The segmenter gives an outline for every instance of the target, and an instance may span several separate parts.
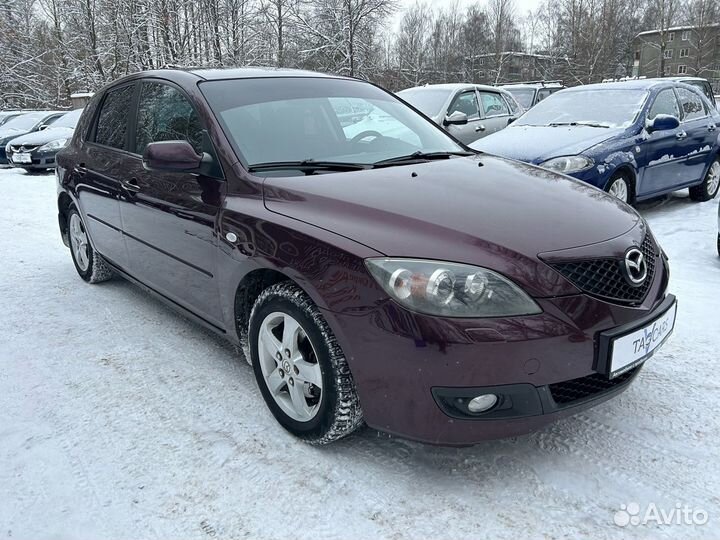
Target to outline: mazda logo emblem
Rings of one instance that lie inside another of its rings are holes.
[[[638,248],[632,248],[626,253],[624,261],[625,276],[629,283],[634,286],[640,286],[645,282],[648,273],[648,269],[644,254]]]

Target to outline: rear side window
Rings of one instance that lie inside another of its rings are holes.
[[[466,114],[470,120],[479,118],[477,95],[476,95],[475,91],[467,91],[469,92],[464,92],[455,97],[448,111],[448,116],[453,114],[455,112],[461,112]]]
[[[648,112],[648,119],[651,120],[655,118],[658,114],[664,114],[673,116],[679,119],[680,117],[680,113],[678,103],[674,93],[672,89],[666,89],[659,92]]]
[[[198,116],[191,104],[181,92],[173,87],[162,83],[144,82],[141,87],[138,109],[135,143],[135,153],[142,154],[149,143],[162,141],[181,140],[189,142],[198,154],[202,154],[202,126]]]
[[[537,102],[539,102],[545,99],[550,96],[553,92],[552,90],[548,89],[540,89],[538,92]]]
[[[508,115],[509,113],[508,107],[506,103],[499,94],[491,92],[480,92],[480,97],[485,118],[490,117]]]
[[[683,120],[686,121],[706,117],[706,112],[701,97],[695,93],[684,88],[676,88],[683,114]]]
[[[102,145],[120,149],[124,149],[126,145],[126,139],[128,127],[128,121],[134,89],[134,85],[129,85],[107,92],[98,117],[95,138],[95,142]]]

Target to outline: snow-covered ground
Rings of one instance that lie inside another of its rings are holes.
[[[58,539],[347,538],[688,538],[717,537],[720,525],[720,260],[716,252],[717,201],[697,205],[681,194],[641,208],[671,260],[671,288],[680,300],[675,334],[658,355],[650,360],[634,385],[619,398],[532,435],[459,449],[433,447],[394,439],[368,429],[327,448],[310,447],[285,434],[266,409],[249,368],[230,344],[192,324],[122,279],[91,287],[78,278],[57,229],[53,175],[29,175],[17,170],[0,171],[0,539]],[[616,511],[635,502],[643,515],[650,503],[667,513],[679,504],[708,513],[706,525],[615,525]]]

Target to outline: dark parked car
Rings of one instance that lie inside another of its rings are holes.
[[[507,130],[472,144],[474,148],[490,153],[539,165],[548,169],[568,174],[609,192],[624,201],[631,203],[689,187],[692,200],[703,201],[711,199],[717,194],[720,183],[719,140],[720,114],[697,88],[671,81],[652,79],[590,85],[566,89],[550,97],[529,111]]]
[[[0,164],[8,164],[7,151],[7,144],[13,139],[22,135],[34,132],[46,128],[65,113],[58,111],[31,111],[16,117],[12,119],[0,127]]]
[[[531,81],[520,83],[506,84],[499,87],[511,94],[520,105],[526,110],[528,110],[554,93],[565,88],[562,84],[562,81]]]
[[[523,111],[510,94],[495,87],[490,86],[466,84],[441,84],[411,88],[398,92],[398,96],[412,105],[441,126],[463,143],[469,144],[492,133],[502,130],[517,118]]]
[[[24,113],[21,111],[0,111],[0,126],[4,125],[6,123],[10,120],[17,117],[18,116],[22,115]]]
[[[55,156],[58,151],[65,146],[72,136],[73,132],[82,112],[82,109],[76,109],[65,114],[51,124],[45,129],[23,135],[9,141],[6,146],[6,156],[9,162],[16,166],[31,170],[44,170],[55,167]]]
[[[352,432],[363,422],[384,431],[431,443],[464,444],[526,432],[619,394],[635,379],[642,365],[672,333],[676,301],[667,293],[668,262],[644,220],[632,208],[603,193],[563,175],[510,160],[468,152],[438,127],[389,93],[366,82],[299,71],[244,69],[140,72],[124,78],[98,92],[86,107],[70,144],[57,154],[59,227],[80,277],[93,284],[117,274],[133,281],[194,320],[243,347],[267,405],[282,426],[307,441],[324,444]],[[342,119],[349,99],[364,110],[379,109],[392,119],[387,130],[348,135]]]

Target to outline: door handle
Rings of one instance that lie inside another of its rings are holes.
[[[486,127],[483,125],[481,124],[475,127],[475,132],[482,132],[486,130]]]
[[[676,139],[681,140],[686,138],[687,137],[687,133],[684,131],[682,131],[676,134]]]
[[[138,179],[133,177],[128,180],[121,181],[121,185],[122,185],[124,189],[130,192],[139,192],[140,190]]]

